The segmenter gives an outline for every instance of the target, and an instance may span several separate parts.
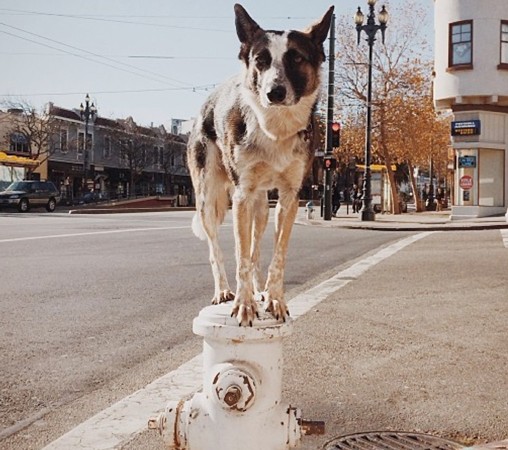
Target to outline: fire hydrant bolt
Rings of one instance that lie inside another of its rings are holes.
[[[232,407],[236,405],[240,400],[242,395],[242,393],[241,389],[237,386],[230,386],[226,391],[224,398],[224,402],[229,406]]]

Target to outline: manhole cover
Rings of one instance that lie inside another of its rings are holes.
[[[416,433],[402,432],[370,432],[356,434],[340,437],[328,442],[323,448],[323,450],[456,450],[463,449],[463,446],[455,442],[429,435]]]

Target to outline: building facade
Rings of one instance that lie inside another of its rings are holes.
[[[114,120],[95,116],[90,118],[88,125],[82,120],[79,110],[69,110],[50,104],[52,118],[56,118],[58,125],[51,143],[50,155],[48,159],[48,179],[60,187],[64,201],[71,203],[87,192],[93,192],[98,196],[105,198],[122,198],[137,195],[153,195],[160,194],[187,197],[191,195],[191,184],[185,160],[186,147],[185,138],[168,133],[163,127],[140,127],[130,118],[123,120]]]
[[[507,211],[508,188],[507,176],[508,172],[508,0],[434,0],[435,34],[435,65],[434,98],[436,109],[451,110],[454,116],[451,129],[454,153],[454,203],[452,207],[452,218],[480,217],[503,214]]]

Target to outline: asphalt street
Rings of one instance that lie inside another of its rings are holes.
[[[206,245],[190,233],[190,212],[170,212],[141,214],[85,215],[50,214],[33,212],[29,214],[0,213],[0,271],[2,275],[0,286],[0,448],[5,449],[39,449],[96,413],[174,369],[200,352],[201,343],[191,332],[191,321],[211,297],[212,285]],[[373,231],[322,229],[296,225],[291,243],[286,278],[288,297],[296,295],[335,273],[338,267],[348,264],[375,249],[408,235],[402,232],[388,233]],[[227,257],[227,269],[232,279],[234,268],[231,223],[227,222],[220,237]],[[264,266],[268,263],[272,238],[269,230],[263,244]]]

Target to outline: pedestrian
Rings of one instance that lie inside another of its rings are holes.
[[[336,217],[341,205],[340,200],[340,194],[341,194],[338,183],[334,183],[332,193],[332,217]]]
[[[357,213],[360,211],[361,207],[361,193],[356,184],[355,183],[351,189],[350,199],[351,198],[352,199],[353,213]]]
[[[437,189],[436,197],[435,202],[436,200],[436,211],[442,211],[442,209],[444,198],[444,194],[442,189],[440,188]]]

